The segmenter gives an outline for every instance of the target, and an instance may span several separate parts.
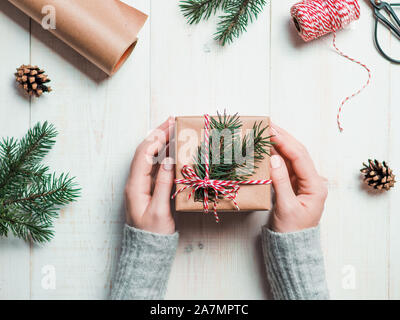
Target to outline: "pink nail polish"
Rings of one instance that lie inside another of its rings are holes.
[[[173,170],[173,159],[171,158],[166,158],[163,162],[163,168],[164,170],[169,171]]]
[[[271,166],[274,169],[280,168],[281,166],[281,159],[279,155],[273,155],[270,160]]]

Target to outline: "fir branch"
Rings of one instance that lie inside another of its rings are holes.
[[[0,158],[1,156],[0,163],[0,167],[2,167],[2,165],[5,165],[4,161],[8,159],[12,159],[14,156],[16,152],[17,146],[17,141],[13,138],[8,138],[4,139],[4,137],[1,144],[0,142]]]
[[[221,16],[218,24],[217,31],[215,35],[215,40],[219,41],[223,46],[227,43],[231,43],[233,39],[239,37],[242,33],[246,32],[249,22],[253,22],[257,18],[259,13],[261,13],[264,6],[265,6],[266,2],[265,0],[238,0],[234,1],[231,1],[225,10],[226,14]]]
[[[257,166],[266,156],[270,156],[270,148],[274,143],[270,141],[271,136],[266,136],[264,132],[268,129],[268,125],[264,127],[262,121],[253,123],[253,134],[247,134],[242,137],[241,133],[242,123],[238,114],[227,115],[225,111],[223,115],[219,114],[216,118],[211,118],[210,129],[212,129],[209,144],[209,163],[210,165],[209,178],[215,180],[246,180],[253,175],[258,168]],[[197,175],[203,180],[205,176],[204,153],[204,141],[198,148],[194,161],[194,169]],[[195,193],[195,201],[203,201],[204,196],[203,189],[198,189]],[[228,130],[231,134],[229,141],[225,141],[224,135],[219,134],[224,130]],[[244,162],[237,162],[234,156],[237,151],[244,158]],[[209,195],[211,202],[215,199],[214,191],[210,188]],[[225,151],[233,157],[233,159],[225,159]],[[219,139],[219,144],[212,141],[216,139]]]
[[[17,198],[12,198],[4,201],[4,206],[13,205],[18,208],[27,212],[32,212],[32,214],[36,216],[42,221],[51,221],[52,218],[58,218],[58,211],[59,207],[74,201],[78,198],[80,190],[75,183],[73,178],[69,178],[69,176],[64,174],[57,178],[55,174],[52,175],[48,175],[42,176],[40,180],[28,186],[21,196]]]
[[[54,234],[51,223],[41,221],[37,218],[30,216],[13,208],[9,208],[6,210],[0,207],[0,236],[4,236],[7,237],[9,230],[15,236],[22,239],[41,243],[42,242],[48,242],[53,238]]]
[[[0,149],[4,151],[1,154],[3,159],[0,174],[0,196],[4,196],[4,193],[8,191],[8,188],[12,188],[17,186],[22,183],[27,178],[24,172],[32,172],[32,167],[36,166],[47,154],[54,144],[57,133],[53,125],[49,125],[46,121],[43,125],[37,124],[31,129],[29,129],[27,134],[16,144],[13,139],[5,140],[0,144]]]
[[[29,186],[27,191],[23,198],[18,198],[4,201],[4,205],[8,205],[13,204],[27,202],[50,201],[55,205],[63,205],[68,203],[74,200],[77,196],[79,189],[74,189],[75,185],[73,182],[73,178],[70,179],[67,175],[62,174],[58,179],[54,173],[53,175],[48,175],[44,177],[40,184],[33,184]]]
[[[183,0],[179,5],[185,18],[187,18],[189,24],[196,24],[203,20],[207,20],[210,18],[211,14],[215,14],[218,9],[225,9],[226,5],[228,4],[230,0]]]
[[[184,0],[180,2],[180,7],[183,14],[189,24],[196,24],[203,20],[208,20],[212,14],[216,14],[219,9],[225,13],[220,16],[220,20],[218,23],[217,31],[214,36],[217,41],[223,46],[228,43],[230,43],[236,38],[240,36],[246,29],[249,23],[254,21],[262,11],[266,3],[266,0]]]
[[[3,139],[0,143],[0,236],[7,236],[9,231],[20,238],[37,242],[49,241],[53,236],[53,219],[57,217],[60,207],[76,200],[79,195],[80,191],[73,179],[67,174],[62,174],[58,177],[54,174],[48,174],[49,168],[39,163],[54,145],[57,133],[54,126],[46,122],[42,125],[37,124],[19,141],[12,139]]]

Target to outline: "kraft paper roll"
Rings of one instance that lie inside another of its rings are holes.
[[[147,15],[132,7],[118,0],[8,0],[14,5],[37,22],[41,23],[47,12],[42,13],[42,9],[46,6],[54,6],[56,17],[56,29],[48,29],[52,33],[74,49],[109,75],[114,74],[122,65],[131,54],[138,40],[137,35],[147,19]]]

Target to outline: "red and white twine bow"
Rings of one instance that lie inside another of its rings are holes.
[[[343,107],[346,102],[359,94],[369,85],[371,78],[371,71],[365,64],[352,58],[341,51],[336,44],[336,32],[354,21],[359,19],[360,15],[360,7],[357,0],[304,0],[294,5],[291,9],[291,14],[294,20],[300,35],[306,42],[320,37],[326,34],[333,32],[333,46],[337,53],[349,60],[363,67],[368,73],[368,78],[364,85],[357,91],[343,99],[338,110],[336,119],[339,130],[343,132],[343,127],[341,123],[341,115]]]
[[[213,211],[217,223],[220,221],[217,213],[217,205],[219,196],[232,201],[236,209],[240,210],[236,200],[240,185],[264,185],[271,184],[273,180],[247,180],[243,181],[221,180],[217,180],[209,179],[210,174],[209,155],[209,146],[210,124],[210,117],[207,113],[204,117],[205,122],[204,139],[204,157],[203,159],[205,167],[205,176],[203,180],[197,175],[192,167],[185,165],[181,170],[184,179],[175,179],[175,184],[184,184],[185,186],[177,190],[172,197],[173,199],[180,193],[189,188],[193,188],[188,197],[189,200],[198,189],[204,189],[203,209],[204,213],[209,213],[209,199],[208,190],[210,189],[214,190],[215,196]]]

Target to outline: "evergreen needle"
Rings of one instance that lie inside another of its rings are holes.
[[[213,180],[246,180],[254,174],[258,164],[267,156],[270,156],[270,148],[274,143],[270,141],[271,136],[266,136],[264,133],[268,126],[263,126],[262,121],[254,123],[252,133],[241,136],[242,123],[239,114],[227,115],[225,111],[222,115],[218,113],[216,118],[211,118],[209,146],[209,166],[210,164],[209,178]],[[194,160],[194,169],[197,175],[203,180],[205,176],[204,151],[204,142],[198,149],[197,153]],[[195,201],[204,201],[204,190],[201,188],[195,192]],[[213,190],[209,188],[209,195],[210,201],[215,201],[215,194]]]
[[[53,236],[53,221],[58,215],[59,208],[79,198],[80,190],[74,182],[74,178],[70,178],[68,174],[63,174],[59,176],[49,173],[49,168],[39,164],[54,145],[57,134],[54,126],[45,122],[36,124],[19,142],[13,138],[3,139],[0,143],[0,236],[7,236],[9,232],[22,239],[38,242],[50,241]]]
[[[214,38],[223,46],[234,41],[233,40],[239,37],[242,33],[246,32],[248,24],[254,21],[262,11],[266,3],[266,0],[182,0],[180,3],[180,7],[184,16],[187,20],[189,24],[196,24],[203,20],[208,20],[212,14],[216,14],[218,10],[224,12],[219,18],[217,29]]]

